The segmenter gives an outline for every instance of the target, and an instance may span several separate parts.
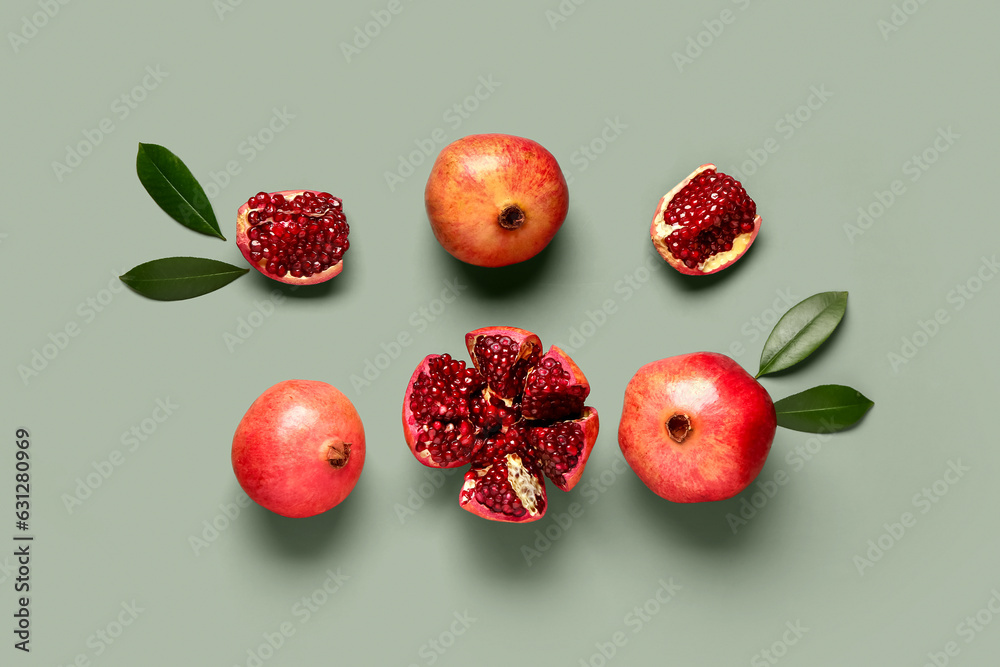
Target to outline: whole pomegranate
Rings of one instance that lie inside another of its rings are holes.
[[[722,500],[736,495],[754,480],[763,467],[776,431],[776,410],[766,390],[735,361],[722,354],[700,352],[663,359],[643,366],[630,381],[626,389],[618,437],[625,459],[643,482],[655,493],[671,501],[685,503]]]
[[[509,522],[528,522],[542,518],[547,506],[544,475],[559,488],[568,492],[580,479],[600,428],[596,410],[584,405],[590,387],[581,370],[563,351],[553,345],[544,355],[539,337],[529,331],[510,327],[488,327],[466,334],[466,345],[473,361],[473,368],[447,354],[427,356],[416,369],[407,388],[401,417],[407,444],[418,461],[431,468],[451,468],[470,464],[459,498],[460,506],[485,519]]]
[[[342,502],[353,489],[363,468],[365,457],[365,436],[361,419],[349,399],[331,385],[318,381],[288,380],[270,387],[254,401],[238,425],[232,442],[232,465],[238,481],[250,498],[267,509],[287,517],[308,517],[324,512]]]
[[[437,239],[450,254],[467,263],[487,267],[505,266],[530,259],[547,246],[566,218],[568,207],[568,188],[561,169],[552,154],[533,140],[504,134],[467,135],[445,147],[435,161],[425,188],[425,205],[432,229]]]
[[[714,164],[706,164],[701,166],[668,193],[661,198],[650,227],[651,238],[659,254],[680,273],[690,275],[705,275],[715,273],[733,264],[747,251],[759,232],[761,218],[756,211],[756,205],[736,179],[717,171]]]
[[[253,267],[269,278],[288,284],[307,285],[324,282],[339,274],[343,269],[342,258],[349,247],[348,237],[349,228],[342,206],[342,200],[327,193],[303,190],[270,193],[260,192],[239,208],[237,224],[237,244],[244,256]]]

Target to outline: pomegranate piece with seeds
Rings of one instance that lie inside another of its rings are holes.
[[[237,245],[251,265],[266,276],[283,283],[305,285],[323,282],[339,274],[343,268],[342,259],[349,246],[349,228],[342,206],[342,200],[327,193],[304,190],[269,193],[260,192],[238,208]]]
[[[541,341],[534,333],[511,327],[488,327],[466,334],[466,344],[474,365],[445,354],[427,356],[416,369],[407,388],[402,413],[404,436],[411,451],[422,464],[439,469],[471,465],[460,493],[459,506],[485,519],[517,523],[541,519],[547,506],[544,477],[566,492],[578,483],[598,435],[599,425],[597,411],[583,404],[591,388],[581,370],[563,351],[554,346],[543,356]]]
[[[686,275],[705,275],[715,273],[735,263],[748,249],[758,234],[761,222],[754,202],[735,178],[717,171],[714,164],[705,164],[697,169],[661,199],[650,228],[651,239],[658,252],[673,268]]]

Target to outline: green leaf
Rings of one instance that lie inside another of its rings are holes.
[[[841,431],[854,425],[873,407],[874,403],[853,388],[841,385],[821,385],[782,399],[775,403],[778,425],[789,429],[813,433],[829,433]]]
[[[135,267],[120,277],[123,282],[139,294],[155,300],[168,301],[188,299],[214,291],[226,285],[249,271],[217,260],[191,257],[173,257],[146,262]]]
[[[825,292],[809,297],[793,307],[778,321],[764,345],[760,361],[760,368],[755,378],[788,368],[802,361],[815,351],[829,337],[839,324],[845,313],[848,296],[848,292]]]
[[[183,162],[169,150],[159,145],[139,143],[136,161],[136,169],[139,180],[152,198],[168,215],[181,224],[197,232],[226,240],[221,231],[210,202],[203,189]]]

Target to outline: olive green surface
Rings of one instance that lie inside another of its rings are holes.
[[[0,486],[0,611],[5,619],[0,665],[442,665],[990,665],[1000,653],[1000,593],[996,421],[1000,227],[996,223],[996,3],[891,1],[826,3],[748,0],[687,3],[573,1],[304,3],[15,0],[1,9],[3,98],[0,263],[4,276]],[[486,522],[457,507],[462,472],[432,474],[405,447],[398,416],[409,375],[426,353],[464,354],[464,333],[489,324],[519,325],[568,350],[588,376],[603,428],[581,484],[569,494],[552,489],[547,517],[527,526]],[[877,403],[859,427],[828,438],[780,429],[759,482],[731,501],[685,507],[659,499],[623,466],[616,435],[625,383],[644,362],[701,349],[726,353],[755,373],[766,333],[789,304],[829,289],[850,291],[847,315],[835,335],[805,364],[761,381],[776,399],[822,384],[850,384]],[[552,245],[529,263],[496,271],[468,267],[447,256],[430,233],[421,194],[433,157],[448,141],[484,131],[535,138],[558,158],[570,183],[570,215]],[[289,377],[329,381],[349,395],[365,421],[369,459],[350,499],[321,517],[290,521],[246,503],[232,473],[228,452],[236,423],[259,392]],[[244,266],[235,242],[236,207],[259,190],[324,189],[342,197],[352,231],[343,274],[323,286],[288,290],[254,272],[215,293],[184,302],[154,303],[126,290],[115,277],[141,262],[173,255],[209,257]],[[758,241],[738,264],[711,278],[682,278],[654,254],[647,228],[660,196],[705,161],[741,178],[764,220]],[[205,184],[228,242],[197,234],[171,221],[147,196],[134,173],[138,142],[166,145]],[[14,433],[21,426],[31,433],[31,653],[14,650]]]

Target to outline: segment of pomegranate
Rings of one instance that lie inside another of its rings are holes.
[[[510,399],[517,396],[523,391],[525,377],[529,368],[537,364],[541,349],[540,339],[533,333],[513,327],[490,327],[476,330],[466,335],[466,345],[477,370],[485,377],[491,391],[501,398]]]
[[[651,239],[658,252],[673,268],[686,275],[705,275],[718,272],[734,263],[747,251],[759,232],[761,218],[756,211],[756,205],[736,179],[717,171],[714,164],[706,164],[701,166],[664,196],[660,201],[650,227]]]
[[[541,468],[545,475],[561,490],[568,491],[576,485],[583,473],[584,468],[595,443],[599,427],[597,412],[586,406],[582,417],[569,421],[556,422],[551,425],[535,427],[529,433],[530,443]]]
[[[568,490],[579,480],[600,429],[596,410],[583,406],[590,387],[580,368],[561,350],[553,346],[544,356],[539,338],[531,332],[511,327],[492,327],[473,331],[466,336],[466,343],[475,364],[472,368],[446,354],[427,356],[412,375],[404,400],[402,415],[405,439],[416,459],[428,467],[449,468],[471,463],[460,496],[460,506],[479,516],[497,521],[524,522],[541,519],[547,506],[543,474],[561,489]]]
[[[522,409],[524,416],[529,419],[559,419],[571,415],[580,414],[590,389],[589,384],[579,367],[558,347],[553,346],[526,377]]]
[[[237,224],[237,244],[247,261],[259,271],[268,277],[283,283],[305,285],[323,282],[339,274],[343,268],[342,257],[349,247],[349,228],[342,206],[342,200],[327,193],[304,190],[269,193],[259,192],[239,208]]]

